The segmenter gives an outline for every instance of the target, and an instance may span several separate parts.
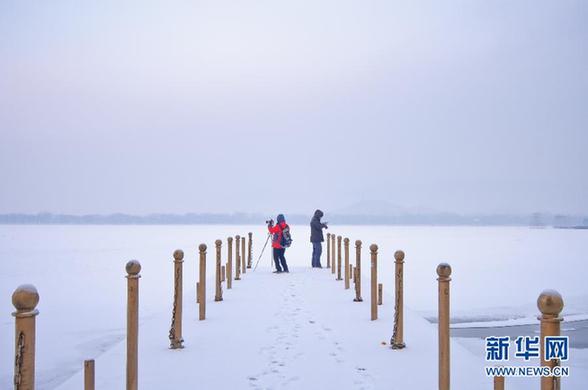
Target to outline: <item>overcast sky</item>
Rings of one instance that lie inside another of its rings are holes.
[[[114,213],[272,211],[311,212],[318,207],[334,211],[359,201],[382,200],[413,209],[463,212],[534,212],[588,213],[588,1],[477,0],[461,1],[305,1],[8,1],[0,1],[0,212]]]

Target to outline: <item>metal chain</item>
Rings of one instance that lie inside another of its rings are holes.
[[[22,369],[24,354],[25,341],[25,337],[24,332],[20,332],[18,338],[18,342],[16,350],[15,361],[15,367],[14,382],[15,390],[19,390],[20,388],[22,376]]]
[[[555,377],[554,375],[553,380],[553,389],[556,390],[560,390],[561,388],[561,378],[559,377]],[[556,362],[555,366],[559,366],[561,365],[561,361],[558,359]]]
[[[389,344],[393,347],[395,346],[396,339],[398,328],[399,314],[400,298],[400,294],[397,293],[395,297],[395,302],[394,311],[395,309],[394,318],[393,334]],[[397,274],[397,278],[401,283],[402,281],[402,273],[399,271]]]
[[[250,236],[248,243],[248,268],[251,268],[252,264],[252,239]]]
[[[176,331],[175,324],[177,304],[177,299],[179,292],[179,277],[180,267],[173,266],[176,268],[174,284],[174,294],[172,314],[171,323],[171,327],[169,333],[169,338],[171,342],[171,347],[175,345],[174,341],[176,338]]]
[[[358,297],[358,293],[357,276],[357,267],[356,265],[353,269],[353,275],[352,275],[354,287],[354,291],[356,296],[355,299],[359,298]]]

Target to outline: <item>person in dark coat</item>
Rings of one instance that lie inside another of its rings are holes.
[[[312,267],[317,268],[322,268],[320,261],[320,259],[322,252],[322,243],[324,240],[322,229],[328,229],[327,223],[322,223],[321,220],[324,214],[321,210],[316,210],[310,222],[311,232],[310,240],[313,246],[312,259]]]

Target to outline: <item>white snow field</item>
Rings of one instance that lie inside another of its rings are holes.
[[[124,379],[124,348],[126,291],[125,262],[136,257],[143,265],[140,292],[140,388],[163,389],[175,386],[210,388],[403,388],[436,388],[437,360],[436,328],[415,313],[435,314],[437,299],[435,265],[444,260],[452,265],[452,317],[504,320],[536,315],[535,300],[543,288],[555,288],[565,297],[564,315],[587,315],[588,231],[492,227],[438,227],[334,226],[328,231],[363,241],[363,303],[352,303],[353,290],[345,291],[328,270],[310,270],[309,227],[292,225],[294,244],[286,253],[292,272],[286,275],[269,274],[269,247],[254,275],[250,271],[229,291],[225,290],[225,302],[213,303],[214,239],[223,238],[223,263],[226,259],[226,236],[254,232],[254,262],[267,236],[263,226],[0,226],[0,306],[4,315],[0,323],[0,388],[11,388],[14,334],[10,295],[19,284],[33,283],[41,296],[37,321],[37,385],[38,389],[81,388],[82,360],[96,357],[97,388],[123,388]],[[396,352],[380,344],[391,337],[393,306],[393,252],[399,248],[405,251],[406,350]],[[452,383],[456,389],[490,388],[491,382],[482,372],[484,351],[452,343]],[[184,334],[186,348],[179,352],[167,349],[173,291],[172,252],[179,247],[185,251],[184,276]],[[371,242],[380,245],[379,276],[386,294],[378,322],[369,321],[369,249]],[[208,245],[207,321],[197,321],[194,288],[196,277],[197,245],[203,242]],[[586,366],[577,366],[572,351],[570,365],[574,369],[565,384],[567,389],[581,389],[588,380]],[[326,244],[322,262],[326,265]]]

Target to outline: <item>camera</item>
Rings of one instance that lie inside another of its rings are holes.
[[[273,219],[268,219],[270,220],[266,220],[265,223],[269,225],[274,223]]]

